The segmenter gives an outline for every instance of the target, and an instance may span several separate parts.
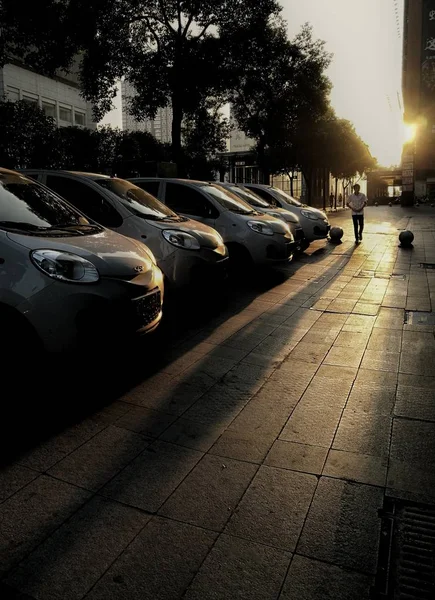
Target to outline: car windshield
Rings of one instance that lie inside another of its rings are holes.
[[[0,172],[0,228],[18,231],[30,234],[37,234],[41,232],[45,234],[83,235],[100,228],[89,221],[72,207],[50,191],[36,182],[21,175],[13,173]]]
[[[281,190],[277,188],[273,188],[274,192],[278,193],[283,200],[289,204],[299,207],[305,206],[303,204],[291,196],[287,194]]]
[[[128,181],[116,178],[99,179],[95,182],[104,188],[115,194],[128,209],[134,214],[147,219],[156,220],[163,220],[180,221],[184,219],[179,216],[149,193]]]
[[[254,206],[260,209],[269,208],[273,208],[269,203],[258,196],[254,193],[246,189],[235,186],[230,186],[232,187],[226,188],[231,190],[235,194],[247,202],[252,206]]]
[[[227,189],[215,184],[202,184],[202,190],[206,192],[219,202],[221,206],[233,212],[243,214],[252,214],[255,212],[250,205]]]

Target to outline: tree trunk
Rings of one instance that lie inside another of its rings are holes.
[[[337,210],[337,204],[338,186],[338,179],[339,178],[335,177],[335,200],[334,202],[335,206],[335,210]]]
[[[182,157],[182,142],[181,138],[183,114],[183,109],[179,100],[178,94],[173,94],[172,99],[172,111],[173,115],[172,122],[172,159],[175,163],[177,167],[177,175],[182,178],[185,174],[185,166]]]
[[[266,163],[266,154],[265,150],[266,144],[265,139],[261,137],[258,144],[257,150],[258,164],[259,166],[263,184],[268,185],[270,184],[270,171],[269,167]]]
[[[306,199],[306,204],[311,207],[312,201],[312,172],[311,168],[306,170],[302,170],[302,174],[305,180],[305,185],[307,193]]]
[[[293,198],[294,194],[294,178],[292,175],[290,178],[290,194]]]
[[[323,174],[323,210],[326,211],[326,204],[327,198],[329,191],[329,170],[325,168],[324,167]]]

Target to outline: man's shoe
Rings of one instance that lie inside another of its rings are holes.
[[[362,241],[363,237],[362,239],[362,234],[359,235],[359,240]]]

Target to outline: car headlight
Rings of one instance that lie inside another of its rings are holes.
[[[162,233],[163,237],[171,244],[179,248],[187,249],[192,250],[200,250],[200,244],[198,240],[192,235],[178,230],[164,230]]]
[[[273,236],[274,235],[274,231],[272,230],[271,226],[260,221],[248,221],[247,224],[250,229],[257,233],[269,236]]]
[[[311,220],[318,220],[319,218],[316,214],[308,210],[301,210],[301,214],[305,217]]]
[[[283,215],[279,213],[268,213],[269,215],[284,221],[288,221],[287,220],[284,215]]]
[[[34,265],[44,273],[49,276],[60,281],[75,283],[93,283],[99,281],[99,273],[96,267],[89,261],[77,255],[68,252],[45,249],[31,251],[30,257]]]

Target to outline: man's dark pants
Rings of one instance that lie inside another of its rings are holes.
[[[364,215],[352,215],[353,222],[355,235],[355,239],[357,242],[360,238],[361,239],[364,227]],[[359,227],[359,232],[358,230]]]

